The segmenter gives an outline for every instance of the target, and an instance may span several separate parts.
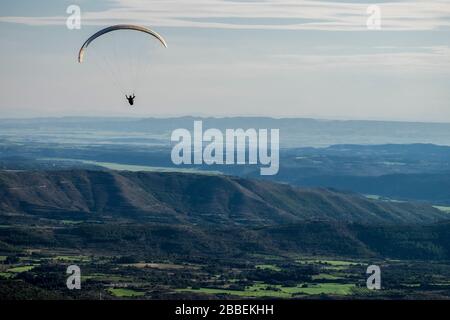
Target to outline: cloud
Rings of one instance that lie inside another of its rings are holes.
[[[332,55],[320,54],[316,55],[310,54],[294,54],[272,55],[273,61],[283,61],[286,67],[291,69],[295,67],[308,70],[333,69],[349,70],[349,68],[361,68],[367,71],[379,71],[386,70],[390,72],[399,71],[429,71],[450,72],[450,48],[445,46],[434,46],[430,47],[404,47],[400,48],[392,47],[383,47],[373,48],[373,53],[349,54],[336,54]]]
[[[239,29],[274,30],[314,30],[337,31],[362,31],[367,30],[366,23],[369,16],[367,9],[370,4],[355,0],[346,2],[339,1],[281,0],[250,1],[210,0],[113,0],[109,8],[102,11],[83,11],[82,20],[85,25],[105,25],[123,22],[129,22],[161,27]],[[383,2],[378,4],[381,11],[381,25],[383,30],[450,30],[450,2],[446,0],[407,0],[401,1]],[[47,25],[64,25],[67,17],[62,12],[61,16],[25,17],[15,16],[6,16],[0,17],[0,22],[25,24],[34,26]]]

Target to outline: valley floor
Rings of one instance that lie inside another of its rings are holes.
[[[245,258],[216,259],[196,257],[185,258],[177,256],[140,261],[130,256],[114,256],[100,255],[94,252],[70,251],[66,249],[27,248],[21,254],[12,256],[0,255],[0,300],[21,299],[206,299],[214,298],[227,299],[279,298],[288,299],[296,298],[307,299],[315,298],[358,299],[450,299],[450,263],[446,262],[391,260],[358,260],[334,257],[296,256],[277,256],[255,254]],[[381,267],[382,290],[373,291],[366,289],[366,267],[371,264],[377,264]],[[81,290],[69,290],[66,286],[66,268],[70,265],[78,265],[81,270]]]

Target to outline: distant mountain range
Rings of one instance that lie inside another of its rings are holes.
[[[212,117],[189,117],[160,118],[74,117],[21,119],[0,119],[0,133],[8,133],[8,139],[13,133],[24,136],[30,131],[29,139],[41,141],[50,141],[58,136],[68,138],[65,134],[70,131],[70,141],[80,141],[103,142],[112,138],[112,142],[117,143],[116,138],[125,139],[129,142],[143,143],[142,138],[159,139],[160,143],[170,144],[170,134],[174,129],[181,128],[192,129],[194,120],[202,120],[205,129],[210,128],[224,129],[249,128],[279,128],[281,148],[308,147],[306,146],[321,147],[339,144],[383,144],[392,143],[399,144],[422,143],[430,143],[450,146],[450,123],[430,123],[387,121],[350,120],[325,120],[302,118],[237,117],[216,118]],[[95,132],[96,136],[89,136],[83,135],[84,141],[77,133]],[[102,140],[96,140],[102,135]]]
[[[290,118],[278,119],[259,117],[203,118],[195,117],[186,117],[159,119],[153,118],[64,118],[22,119],[0,119],[0,169],[21,170],[99,169],[103,168],[137,170],[129,166],[140,166],[139,170],[154,170],[158,168],[210,171],[248,178],[261,178],[302,187],[323,187],[374,195],[402,201],[422,201],[433,205],[450,206],[450,161],[450,123],[424,123],[369,121],[345,121]],[[277,175],[260,177],[260,165],[176,165],[172,162],[170,136],[173,129],[180,128],[192,129],[194,120],[203,120],[203,128],[280,128],[280,168]]]
[[[66,171],[0,171],[0,212],[4,214],[25,214],[51,218],[72,219],[78,217],[102,220],[130,219],[136,221],[178,224],[194,224],[224,226],[270,226],[297,223],[307,221],[324,221],[369,224],[394,224],[427,223],[448,219],[449,215],[425,204],[404,203],[373,200],[351,193],[344,193],[329,189],[298,188],[285,184],[218,175],[167,173],[70,170]]]

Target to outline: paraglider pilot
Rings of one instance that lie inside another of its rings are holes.
[[[131,95],[129,96],[125,95],[126,97],[126,98],[131,106],[134,104],[135,95],[133,93],[132,97]]]

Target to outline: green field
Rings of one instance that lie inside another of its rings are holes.
[[[75,262],[89,262],[91,259],[89,257],[81,255],[76,255],[72,256],[68,255],[60,255],[55,257],[52,259],[56,261]]]
[[[107,290],[114,296],[117,297],[129,298],[130,297],[137,297],[144,296],[146,292],[142,292],[130,289],[120,288],[112,288]]]
[[[14,273],[4,272],[0,272],[0,278],[7,279],[14,277]]]
[[[25,266],[20,266],[11,268],[6,270],[8,272],[13,273],[17,273],[26,272],[31,270],[36,267],[34,266],[36,265],[29,265]]]
[[[271,264],[259,264],[261,265],[256,265],[256,268],[259,269],[267,270],[278,271],[278,272],[282,270],[281,268],[275,265]]]
[[[336,260],[317,260],[318,263],[322,263],[334,266],[347,266],[358,265],[358,263],[352,261]]]
[[[264,297],[287,298],[291,298],[298,295],[318,295],[322,294],[333,295],[350,295],[355,285],[351,284],[327,283],[322,283],[320,284],[300,284],[294,287],[287,287],[279,285],[274,285],[270,286],[265,284],[256,284],[248,287],[244,290],[235,290],[225,289],[207,288],[191,289],[193,288],[177,289],[178,292],[195,292],[207,294],[224,294],[245,297]]]
[[[312,280],[336,280],[341,279],[343,278],[335,275],[322,273],[321,274],[315,275],[312,276]]]
[[[319,259],[304,259],[302,260],[297,260],[298,263],[303,264],[311,264],[328,265],[334,267],[347,267],[352,266],[359,265],[359,263],[353,261],[337,260],[333,260],[323,259],[325,260]]]

